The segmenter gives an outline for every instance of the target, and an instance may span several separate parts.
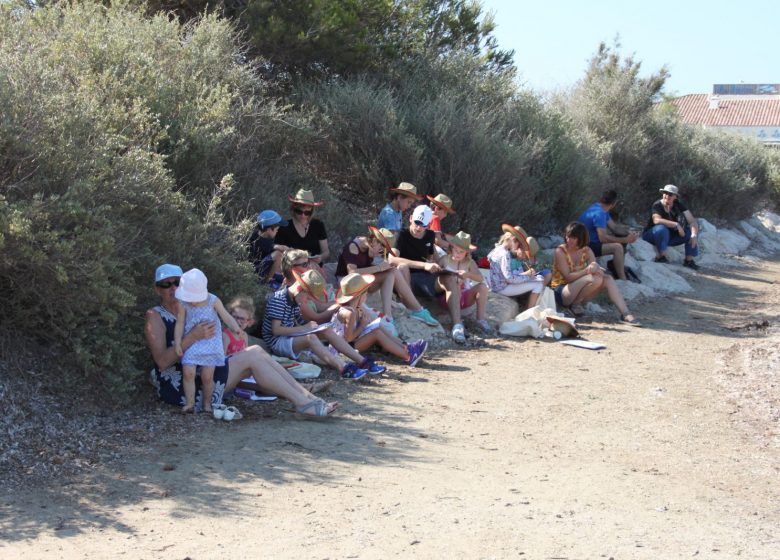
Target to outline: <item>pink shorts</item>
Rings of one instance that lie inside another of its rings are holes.
[[[469,289],[463,289],[462,287],[460,297],[460,309],[465,309],[471,306],[468,303],[468,299],[473,288]],[[444,293],[442,293],[438,296],[438,300],[441,305],[446,308],[447,306],[446,298]],[[474,301],[470,304],[473,305]]]

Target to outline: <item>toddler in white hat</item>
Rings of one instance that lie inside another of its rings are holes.
[[[246,341],[247,336],[235,320],[227,311],[218,297],[207,291],[208,280],[201,270],[194,268],[181,275],[179,287],[175,291],[176,298],[181,302],[174,332],[175,352],[181,357],[183,384],[186,402],[181,412],[193,412],[195,407],[195,378],[197,367],[201,367],[201,380],[203,388],[203,411],[212,412],[212,397],[214,389],[214,368],[225,364],[225,356],[220,325],[220,317],[236,336]],[[208,321],[216,323],[213,337],[195,341],[184,350],[182,340],[197,324]]]

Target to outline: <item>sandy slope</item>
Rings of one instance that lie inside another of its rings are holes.
[[[172,423],[191,422],[191,436],[163,439],[109,472],[101,471],[63,487],[39,488],[4,496],[0,510],[0,555],[4,558],[385,558],[389,557],[546,558],[780,558],[780,385],[778,381],[778,262],[763,267],[692,276],[695,294],[658,300],[637,308],[647,327],[635,330],[602,317],[586,322],[585,337],[609,345],[599,353],[531,340],[491,340],[484,348],[437,353],[416,371],[397,366],[387,379],[356,388],[341,384],[334,393],[343,401],[343,413],[331,423],[306,422],[246,405],[247,418],[236,424],[162,416]],[[770,328],[750,326],[767,319]]]

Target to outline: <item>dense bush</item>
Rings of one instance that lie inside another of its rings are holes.
[[[258,82],[249,69],[238,63],[229,25],[212,17],[184,28],[161,17],[146,19],[137,11],[84,3],[31,10],[0,5],[0,72],[4,77],[0,94],[3,117],[0,123],[0,291],[5,299],[3,321],[24,337],[33,336],[49,342],[73,381],[85,379],[120,392],[136,379],[134,355],[141,343],[141,307],[150,303],[152,270],[161,262],[170,261],[203,268],[217,293],[252,288],[240,279],[247,266],[236,263],[236,234],[221,223],[220,208],[230,189],[212,174],[237,141],[235,121],[260,109],[250,97]]]

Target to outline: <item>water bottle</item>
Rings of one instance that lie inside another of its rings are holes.
[[[547,329],[544,333],[544,338],[549,339],[556,340],[560,340],[562,337],[562,333],[558,331],[548,330]]]

